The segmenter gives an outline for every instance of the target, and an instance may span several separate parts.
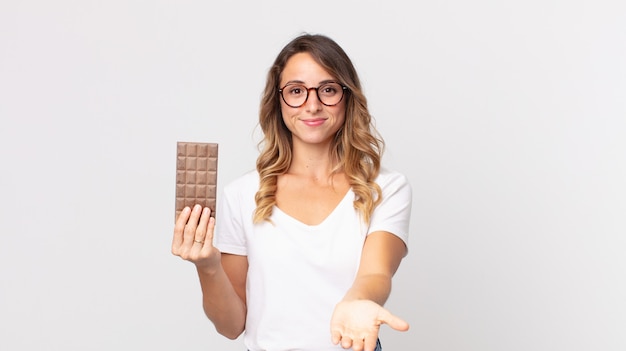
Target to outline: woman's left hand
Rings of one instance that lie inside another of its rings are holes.
[[[352,300],[350,301],[342,301],[336,306],[331,319],[331,336],[333,344],[340,344],[345,350],[351,347],[355,351],[374,351],[376,346],[380,325],[386,324],[395,330],[402,331],[408,330],[409,326],[407,322],[394,315],[386,309],[374,302],[369,300]]]

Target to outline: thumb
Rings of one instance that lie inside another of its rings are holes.
[[[385,309],[379,319],[379,321],[388,325],[393,329],[399,331],[407,331],[409,328],[409,323],[404,320],[394,315]]]

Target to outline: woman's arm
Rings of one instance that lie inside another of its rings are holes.
[[[213,235],[215,223],[215,219],[210,216],[210,210],[196,205],[193,210],[186,208],[180,214],[175,226],[172,247],[172,253],[196,265],[202,291],[204,312],[213,323],[219,333],[231,339],[237,338],[245,329],[246,305],[245,288],[248,264],[246,256],[223,254],[213,246]]]
[[[344,300],[360,300],[364,299],[371,300],[381,305],[385,303],[391,292],[391,280],[398,268],[402,259],[406,255],[407,249],[405,243],[398,237],[390,233],[381,231],[369,234],[366,240],[363,249],[359,269],[355,281],[353,285],[344,298]]]
[[[248,264],[246,256],[242,256],[227,254],[221,254],[221,265],[222,269],[217,269],[213,271],[204,271],[199,267],[197,268],[203,295],[203,308],[206,315],[214,324],[217,331],[221,334],[231,339],[235,339],[245,330],[246,308],[245,286]]]
[[[341,342],[343,348],[352,348],[356,351],[364,350],[369,351],[374,350],[380,326],[384,323],[396,330],[403,331],[408,330],[409,326],[407,322],[393,315],[387,310],[382,307],[390,295],[392,278],[407,250],[405,243],[400,238],[390,233],[381,231],[372,233],[366,238],[359,268],[355,281],[342,300],[336,307],[331,322],[331,335],[333,343],[337,344]]]

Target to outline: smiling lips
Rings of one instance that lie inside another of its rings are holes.
[[[322,124],[327,120],[323,118],[316,118],[314,119],[308,119],[302,120],[303,123],[308,126],[318,126]]]

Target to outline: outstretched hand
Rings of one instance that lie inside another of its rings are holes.
[[[336,306],[331,319],[331,336],[333,344],[340,344],[345,350],[351,347],[355,351],[374,351],[378,337],[379,329],[382,324],[388,324],[393,330],[404,331],[409,330],[409,324],[405,321],[394,315],[386,309],[374,302],[369,300],[354,300],[350,301],[342,301]]]

